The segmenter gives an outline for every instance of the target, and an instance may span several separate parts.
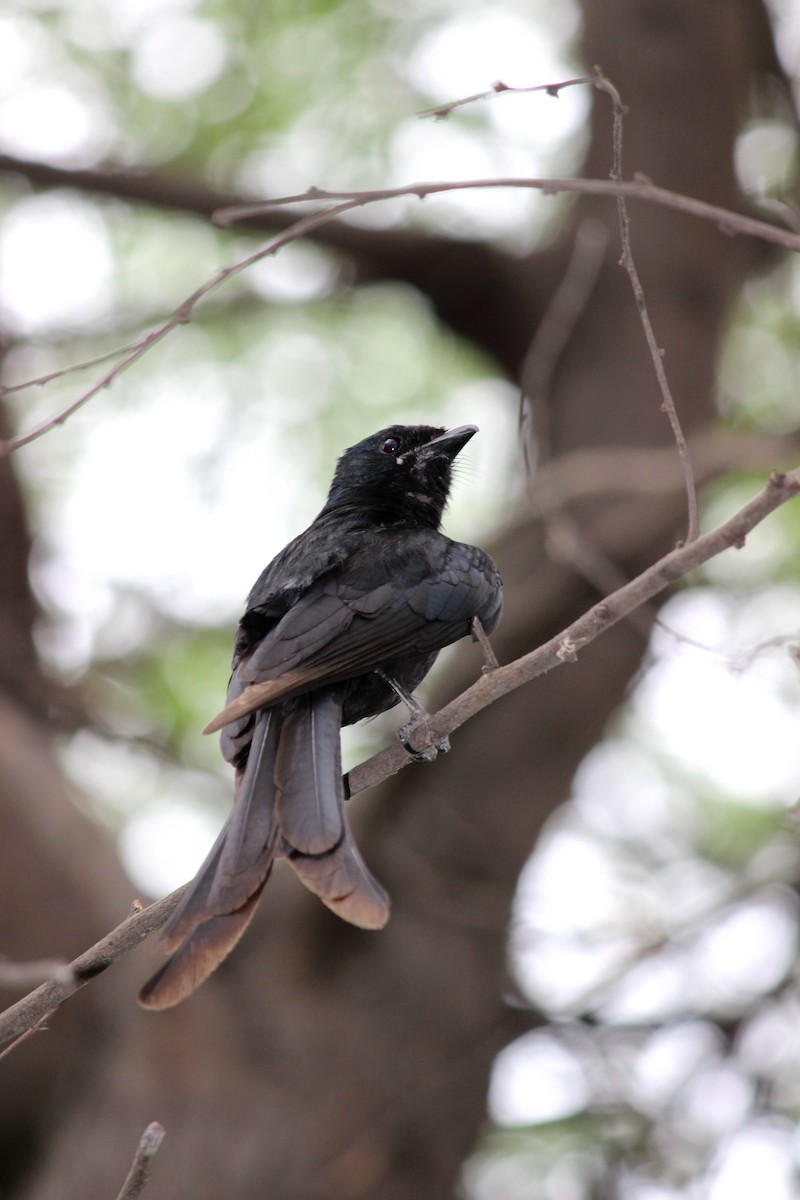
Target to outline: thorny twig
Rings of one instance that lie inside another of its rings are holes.
[[[437,120],[444,119],[457,109],[475,103],[490,100],[502,94],[514,94],[543,92],[553,98],[558,98],[560,91],[570,87],[595,83],[593,76],[582,76],[553,83],[522,87],[508,85],[498,79],[490,89],[424,110],[417,115],[421,118],[432,117]]]

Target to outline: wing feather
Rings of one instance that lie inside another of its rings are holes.
[[[438,650],[469,633],[473,617],[487,615],[492,629],[497,619],[499,581],[495,569],[481,550],[442,539],[447,549],[444,561],[432,564],[429,557],[408,567],[385,563],[385,576],[366,592],[358,583],[364,576],[361,565],[348,563],[342,572],[319,581],[305,593],[233,674],[244,686],[204,730],[212,733],[258,708],[324,685],[336,683],[368,672],[408,653],[424,655]]]

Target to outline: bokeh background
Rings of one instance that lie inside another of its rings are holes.
[[[278,870],[247,941],[194,1000],[171,1015],[143,1015],[133,996],[159,955],[148,946],[88,989],[0,1065],[0,1194],[14,1200],[115,1194],[143,1125],[158,1118],[168,1130],[148,1194],[242,1198],[451,1196],[480,1200],[800,1197],[800,1001],[797,977],[800,755],[798,507],[789,504],[748,539],[564,667],[464,727],[448,760],[403,774],[352,804],[363,852],[394,895],[395,917],[380,936],[342,927]],[[496,644],[503,662],[527,651],[674,544],[687,528],[678,462],[624,272],[614,204],[501,188],[374,204],[236,275],[72,417],[2,461],[0,497],[0,952],[17,959],[79,952],[123,917],[133,897],[164,894],[193,874],[227,811],[231,784],[214,742],[199,735],[225,690],[233,629],[249,587],[267,560],[319,511],[337,454],[369,432],[393,421],[480,425],[454,490],[446,532],[489,548],[506,578],[507,613]],[[420,111],[504,83],[523,88],[582,75],[598,62],[626,102],[624,173],[796,228],[798,11],[788,0],[607,0],[464,3],[34,0],[0,13],[0,235],[5,433],[19,437],[65,409],[220,269],[252,253],[292,218],[285,210],[222,230],[210,218],[219,206],[292,193],[511,176],[609,175],[611,105],[589,87],[499,96],[435,121]],[[774,249],[666,211],[630,204],[632,245],[701,490],[703,528],[719,523],[798,453],[798,264]],[[424,694],[433,707],[475,678],[481,658],[467,646],[444,655]],[[552,330],[577,234],[595,245],[573,319]],[[348,765],[389,741],[400,715],[346,733]],[[563,468],[544,498],[536,480],[556,463]],[[529,397],[520,434],[520,385]]]

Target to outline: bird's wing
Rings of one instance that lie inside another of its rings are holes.
[[[440,649],[468,633],[473,617],[496,612],[500,585],[495,568],[481,550],[456,543],[446,543],[448,551],[422,573],[417,562],[406,570],[389,565],[382,572],[378,565],[367,575],[372,585],[365,587],[358,563],[322,580],[308,590],[238,668],[234,677],[243,687],[204,731],[213,732],[262,706],[311,689],[358,676],[406,654],[424,655]]]

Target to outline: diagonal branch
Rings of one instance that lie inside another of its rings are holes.
[[[165,1135],[165,1129],[157,1122],[151,1122],[144,1131],[141,1137],[130,1169],[116,1200],[136,1200],[141,1194],[148,1180],[152,1161],[159,1149]]]
[[[165,923],[186,888],[181,887],[163,899],[143,909],[138,907],[118,926],[70,964],[72,979],[68,982],[51,979],[5,1010],[0,1016],[0,1046],[21,1037],[34,1025],[56,1009],[67,999],[133,949]]]
[[[729,548],[742,548],[749,533],[782,504],[800,494],[800,467],[788,473],[772,473],[764,489],[721,526],[670,552],[637,577],[596,604],[553,639],[510,664],[486,671],[473,685],[429,719],[430,735],[442,739],[495,701],[550,670],[576,660],[581,650],[613,625],[673,583]],[[181,888],[164,899],[129,916],[123,923],[72,963],[73,980],[68,983],[50,980],[0,1015],[0,1046],[22,1036],[75,992],[164,925],[185,889]],[[352,770],[346,778],[351,796],[372,787],[404,768],[410,761],[407,751],[396,742]]]
[[[601,634],[673,583],[728,548],[742,548],[748,534],[772,512],[800,492],[800,472],[799,468],[787,473],[773,472],[764,489],[732,517],[714,530],[672,551],[632,580],[593,606],[566,629],[536,649],[507,665],[482,675],[479,680],[429,719],[431,737],[447,736],[494,701],[556,667],[576,660],[580,651]],[[391,745],[349,773],[351,795],[374,785],[408,765],[408,754],[403,747]]]

